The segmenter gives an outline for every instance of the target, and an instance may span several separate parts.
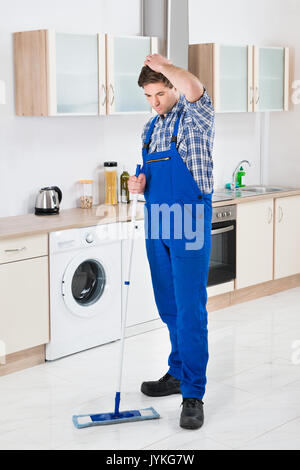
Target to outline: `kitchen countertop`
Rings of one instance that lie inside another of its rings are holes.
[[[120,203],[114,206],[109,206],[104,204],[96,205],[89,209],[76,208],[61,210],[59,214],[43,216],[38,216],[34,214],[27,214],[15,216],[4,217],[0,218],[0,239],[10,238],[51,232],[75,228],[93,226],[100,224],[105,224],[119,222],[129,221],[131,213],[131,204]],[[144,202],[137,202],[137,207],[136,220],[144,219]]]
[[[4,239],[45,233],[81,227],[85,227],[118,222],[130,221],[131,209],[131,204],[120,203],[115,206],[108,206],[104,204],[94,206],[90,209],[84,209],[76,208],[61,210],[58,215],[38,216],[32,214],[4,217],[0,218],[0,240]],[[261,194],[241,198],[237,197],[233,199],[214,202],[213,207],[228,205],[238,204],[256,200],[283,197],[296,195],[300,195],[300,189],[295,189],[273,193]],[[140,220],[144,218],[144,202],[139,201],[137,204],[137,212],[136,219]]]

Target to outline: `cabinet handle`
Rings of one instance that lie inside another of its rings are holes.
[[[250,86],[249,89],[250,100],[250,104],[253,104],[254,98],[254,91],[252,86]]]
[[[258,104],[260,98],[259,93],[259,88],[257,87],[255,87],[255,98],[256,96],[255,100],[255,104]]]
[[[103,83],[101,87],[101,88],[103,92],[103,98],[104,96],[102,103],[101,102],[102,106],[104,106],[107,100],[106,86]]]
[[[110,84],[109,88],[112,92],[112,99],[110,101],[110,105],[112,106],[114,102],[115,97],[114,92],[114,88],[112,84]]]
[[[24,246],[20,248],[10,249],[5,249],[4,251],[8,253],[11,252],[18,252],[22,251],[26,249],[26,246]]]
[[[272,221],[273,216],[273,212],[271,208],[269,206],[268,210],[269,214],[268,221],[268,223],[269,225]]]
[[[215,229],[211,230],[211,235],[215,235],[220,234],[234,230],[234,225],[232,225],[230,226],[218,229]]]
[[[282,221],[283,217],[283,210],[281,206],[279,206],[279,217],[278,222],[280,223]]]

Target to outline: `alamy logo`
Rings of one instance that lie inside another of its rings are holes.
[[[293,104],[298,105],[296,104],[300,104],[300,80],[294,80],[292,84],[292,89],[295,90],[292,94],[291,101],[292,99]]]
[[[117,224],[108,221],[113,219],[131,222],[131,208],[124,204],[119,207],[110,207],[110,210],[102,206],[97,207],[96,215],[99,219],[97,237],[102,240],[122,240],[134,237],[135,238],[158,239],[158,238],[178,240],[183,240],[185,251],[202,249],[204,244],[204,203],[191,204],[177,203],[170,205],[166,203],[153,203],[148,206],[144,206],[144,222],[145,226],[144,230],[135,230],[134,235],[132,232],[131,223],[121,223]]]
[[[183,204],[175,203],[169,206],[166,202],[162,204],[151,204],[150,218],[148,212],[147,207],[145,207],[145,232],[146,238],[157,239],[161,237],[164,239],[185,240],[185,250],[198,250],[202,248],[204,243],[204,204]]]

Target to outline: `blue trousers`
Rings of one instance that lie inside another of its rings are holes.
[[[206,289],[211,243],[211,199],[205,202],[205,211],[204,244],[197,256],[179,256],[177,251],[173,249],[170,240],[160,238],[154,239],[146,238],[146,248],[151,274],[155,300],[161,319],[168,327],[171,345],[171,352],[168,359],[169,374],[181,381],[180,385],[183,398],[189,398],[193,397],[202,399],[205,393],[206,377],[206,370],[208,359],[208,339],[206,302],[207,304],[207,293]]]

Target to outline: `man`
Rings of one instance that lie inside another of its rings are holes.
[[[145,215],[146,247],[150,268],[156,304],[161,318],[168,326],[171,345],[171,351],[168,362],[169,370],[161,379],[142,383],[141,391],[148,396],[162,396],[181,393],[183,398],[180,426],[189,429],[196,429],[202,426],[204,420],[202,399],[205,391],[208,355],[207,332],[206,289],[211,242],[211,227],[213,180],[212,152],[214,133],[214,111],[208,94],[198,79],[187,71],[173,65],[169,60],[158,54],[147,55],[138,82],[139,86],[143,87],[147,100],[158,115],[146,124],[143,133],[143,165],[141,174],[137,177],[131,176],[128,183],[130,192],[145,194]],[[178,205],[183,211],[185,217],[187,207],[192,215],[191,221],[202,231],[202,243],[200,248],[187,250],[189,238],[184,234],[178,239],[175,234],[175,227],[170,223],[170,236],[162,236],[162,223],[158,221],[158,237],[149,235],[153,222],[154,207],[158,204]],[[201,205],[203,210],[200,216],[198,210]],[[202,219],[202,226],[196,224]]]

